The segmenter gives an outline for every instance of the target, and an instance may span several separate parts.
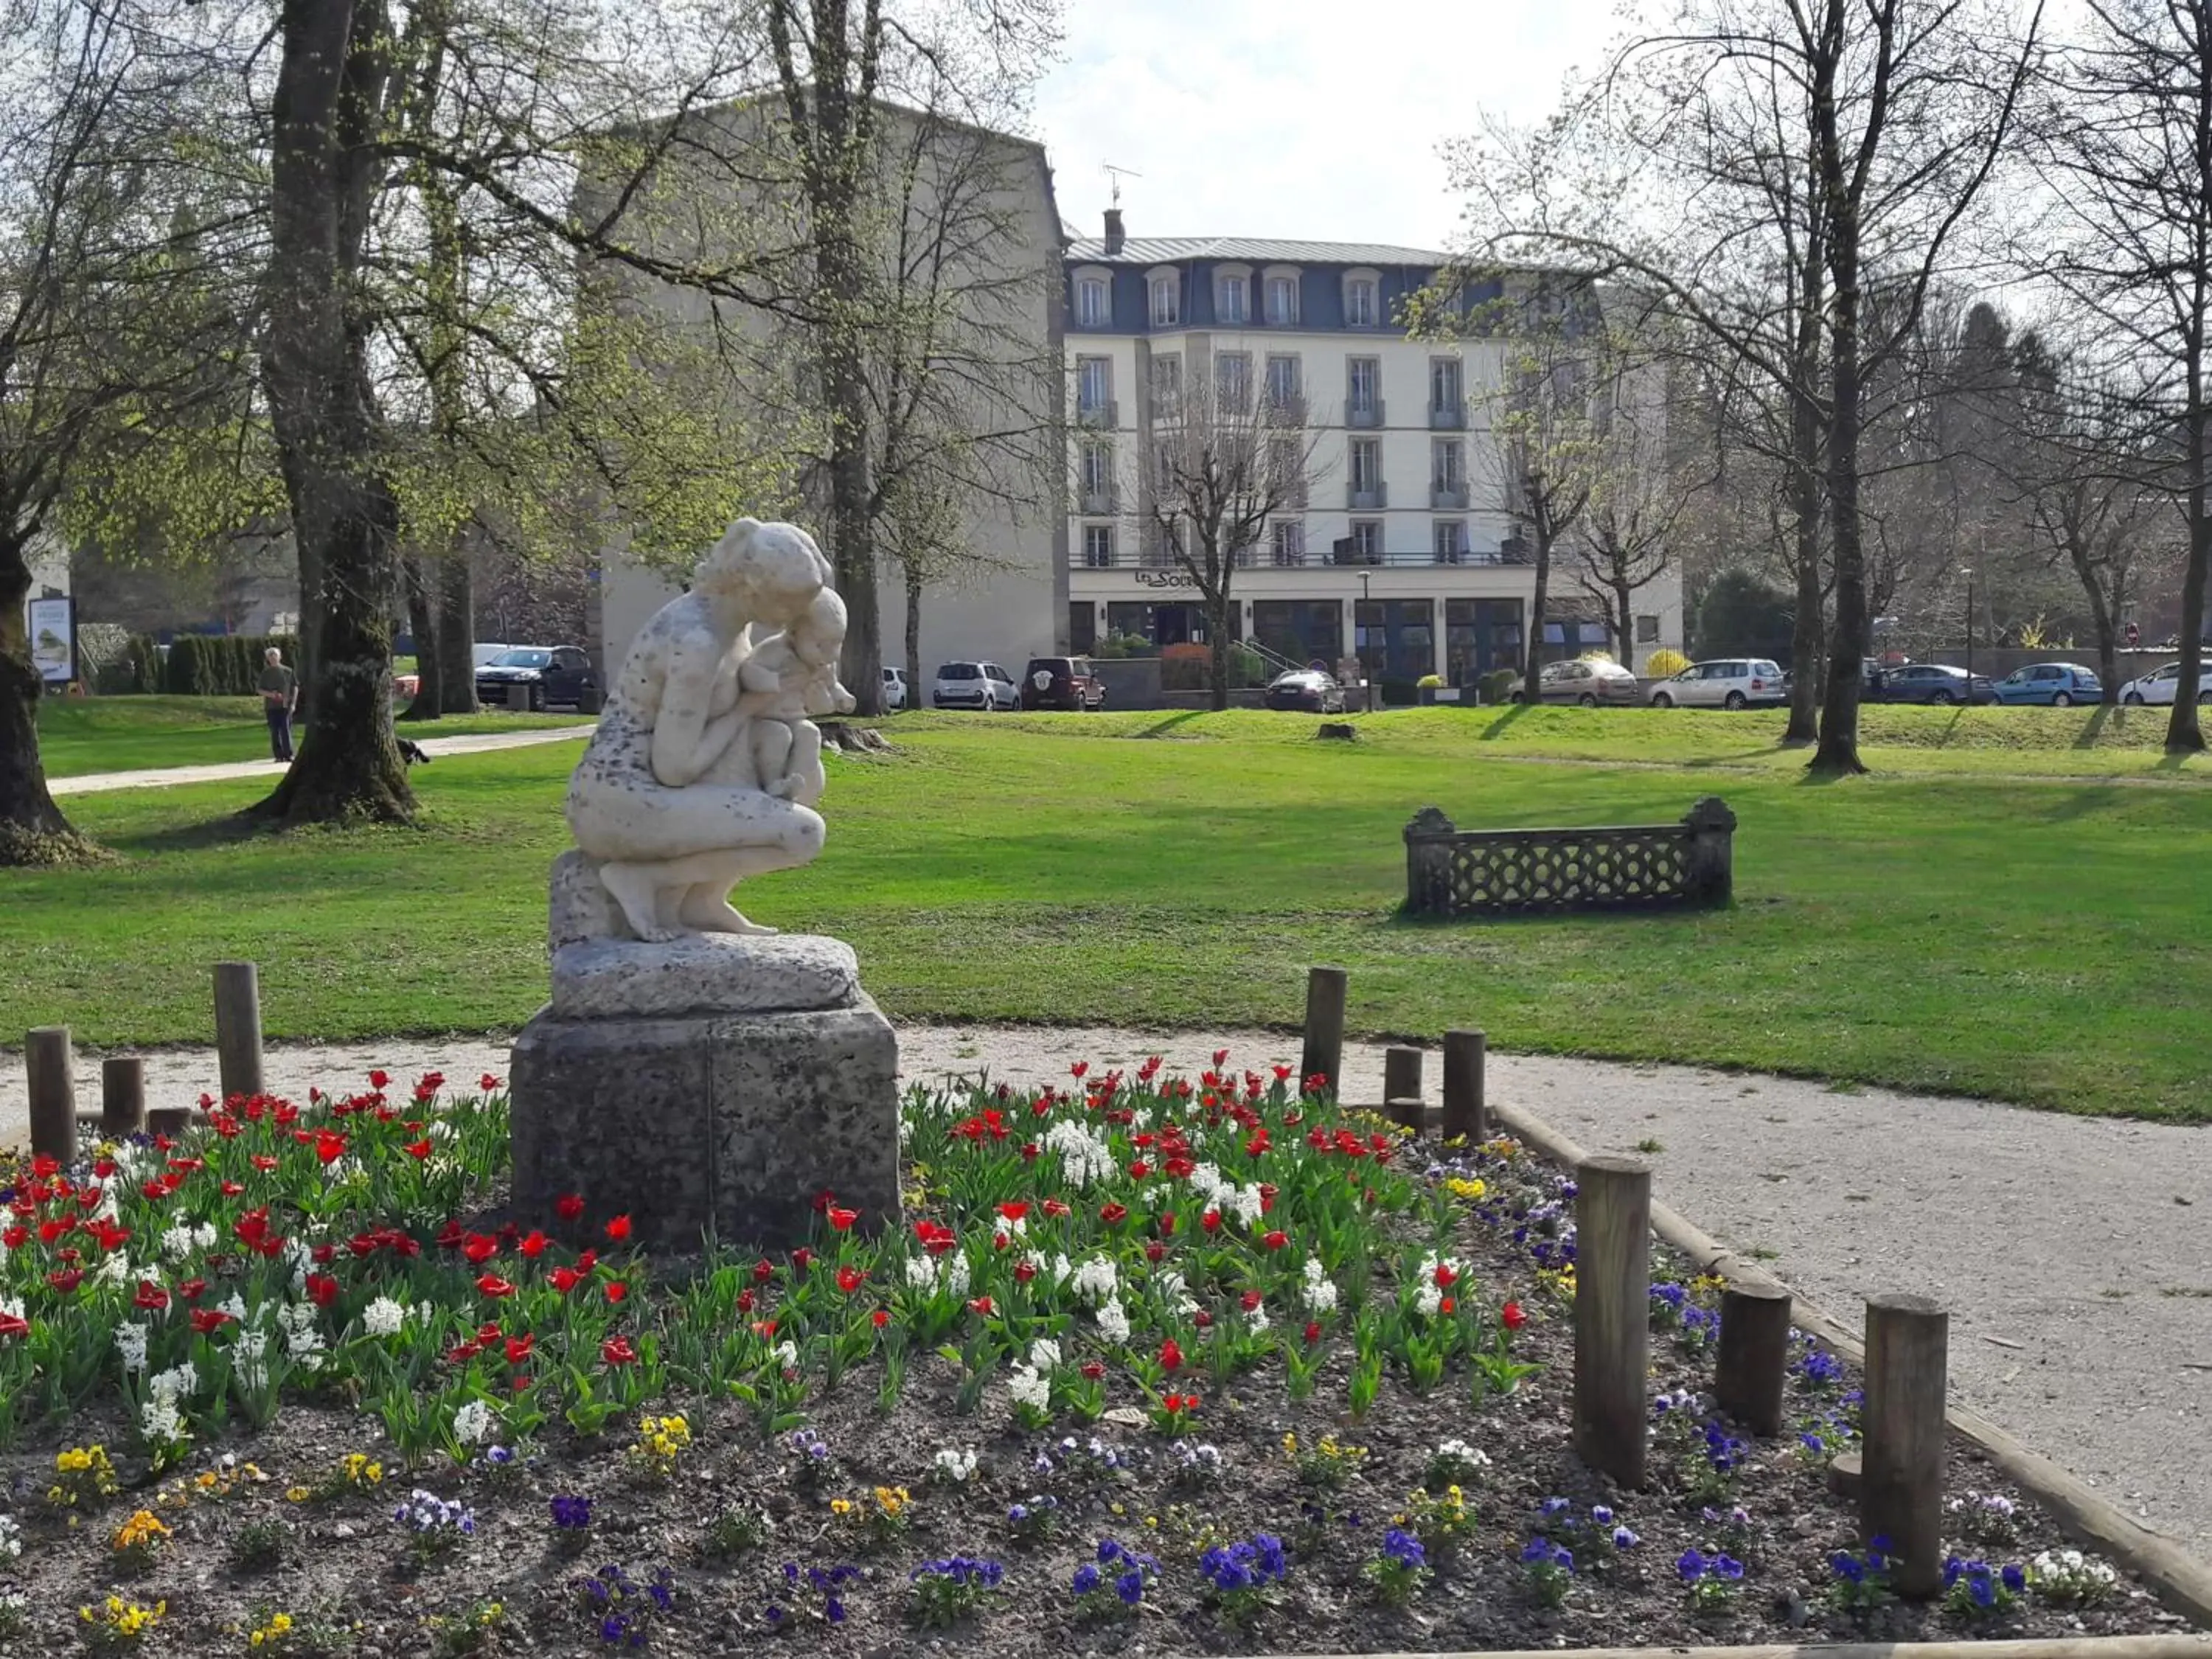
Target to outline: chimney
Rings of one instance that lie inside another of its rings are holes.
[[[1108,208],[1104,213],[1104,253],[1109,257],[1119,254],[1124,246],[1125,235],[1121,212],[1118,206]]]

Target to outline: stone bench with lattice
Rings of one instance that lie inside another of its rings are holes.
[[[1407,825],[1407,915],[1423,917],[1453,917],[1531,913],[1726,906],[1731,900],[1733,813],[1718,797],[1705,797],[1675,824],[1462,831],[1437,806],[1425,807]]]

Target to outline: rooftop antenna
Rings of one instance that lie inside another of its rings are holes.
[[[1124,177],[1142,178],[1142,174],[1133,170],[1110,164],[1103,164],[1103,169],[1109,177],[1111,183],[1111,206],[1119,209],[1121,198],[1121,181]]]

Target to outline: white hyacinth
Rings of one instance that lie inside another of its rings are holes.
[[[189,1397],[197,1391],[199,1380],[195,1368],[189,1359],[168,1370],[154,1375],[149,1379],[148,1387],[150,1395],[173,1402]]]
[[[1327,1278],[1318,1260],[1309,1258],[1304,1267],[1304,1283],[1300,1293],[1305,1307],[1316,1315],[1325,1315],[1336,1310],[1339,1300],[1339,1287]]]
[[[107,1255],[93,1274],[94,1283],[104,1285],[118,1285],[130,1282],[137,1276],[127,1254],[119,1250]]]
[[[246,1329],[240,1333],[234,1346],[234,1360],[236,1376],[243,1387],[251,1391],[265,1388],[270,1379],[268,1356],[269,1336],[264,1332]]]
[[[172,1261],[182,1261],[195,1251],[212,1249],[216,1242],[215,1230],[209,1224],[181,1224],[167,1229],[161,1235],[160,1243],[162,1254]]]
[[[1118,1300],[1109,1300],[1097,1310],[1097,1319],[1100,1330],[1109,1340],[1118,1345],[1127,1343],[1130,1334],[1130,1326],[1126,1312]]]
[[[498,1422],[490,1406],[482,1400],[471,1400],[456,1410],[453,1420],[453,1430],[455,1440],[465,1448],[481,1444],[489,1438]]]
[[[1439,1459],[1449,1460],[1473,1468],[1488,1467],[1492,1462],[1486,1453],[1458,1438],[1449,1438],[1439,1443],[1435,1455]]]
[[[927,1255],[908,1256],[905,1263],[905,1275],[908,1285],[913,1288],[927,1291],[935,1288],[940,1278],[939,1264],[936,1259]]]
[[[1114,1261],[1103,1255],[1087,1259],[1075,1272],[1073,1288],[1077,1295],[1095,1304],[1114,1298],[1118,1292],[1119,1284],[1118,1270]]]
[[[1030,1355],[1030,1364],[1039,1372],[1048,1373],[1060,1366],[1062,1357],[1060,1347],[1057,1341],[1048,1338],[1039,1338],[1033,1343]]]
[[[1043,1148],[1058,1155],[1067,1180],[1079,1189],[1095,1182],[1111,1180],[1119,1168],[1108,1145],[1080,1124],[1069,1119],[1056,1121],[1043,1137]]]
[[[1257,1183],[1239,1188],[1226,1186],[1220,1196],[1222,1210],[1249,1228],[1256,1226],[1264,1212],[1264,1200]]]
[[[141,1407],[141,1422],[143,1438],[153,1446],[172,1446],[185,1438],[180,1413],[173,1399],[151,1395]]]
[[[389,1297],[379,1297],[365,1307],[361,1316],[362,1328],[365,1334],[379,1338],[388,1337],[398,1334],[405,1322],[406,1310],[402,1304]]]
[[[795,1369],[799,1362],[799,1354],[794,1341],[786,1340],[776,1345],[772,1351],[772,1356],[781,1367],[787,1370]]]
[[[20,1558],[23,1550],[21,1526],[10,1516],[0,1515],[0,1560],[13,1560]]]
[[[978,1455],[974,1449],[946,1448],[939,1449],[933,1459],[932,1468],[938,1476],[952,1484],[963,1484],[975,1474],[978,1462]]]
[[[1442,1300],[1442,1293],[1431,1281],[1422,1285],[1417,1294],[1416,1309],[1425,1317],[1436,1316],[1439,1310]]]
[[[118,1324],[114,1333],[117,1347],[125,1371],[134,1375],[144,1370],[147,1363],[147,1346],[150,1329],[145,1322]]]
[[[1011,1376],[1008,1385],[1010,1394],[1016,1405],[1041,1412],[1049,1408],[1050,1382],[1036,1369],[1028,1365],[1016,1366]]]
[[[954,1297],[965,1298],[970,1287],[970,1268],[964,1256],[954,1255],[948,1261],[945,1271],[945,1288]]]

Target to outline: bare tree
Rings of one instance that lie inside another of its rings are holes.
[[[92,850],[52,802],[40,759],[35,713],[43,686],[23,629],[33,546],[100,520],[99,480],[159,452],[166,465],[204,439],[216,448],[243,401],[244,382],[230,366],[240,339],[223,309],[204,303],[204,266],[230,228],[208,221],[195,178],[175,164],[182,108],[200,87],[198,62],[173,52],[135,6],[79,0],[0,0],[0,864],[69,861]]]
[[[1211,370],[1194,369],[1173,401],[1156,408],[1152,451],[1136,459],[1142,472],[1135,482],[1139,533],[1186,574],[1200,596],[1208,631],[1212,707],[1228,708],[1232,649],[1240,637],[1234,587],[1237,571],[1251,562],[1275,518],[1304,512],[1321,434],[1304,427],[1301,409],[1279,405],[1250,382],[1249,356],[1231,355],[1216,358]]]
[[[2207,747],[2199,708],[2208,571],[2212,569],[2212,480],[2206,456],[2212,430],[2212,0],[2089,0],[2087,40],[2054,61],[2034,136],[2033,152],[2051,185],[2051,251],[2043,269],[2097,319],[2112,368],[2140,378],[2130,397],[2139,423],[2179,454],[2170,495],[2186,528],[2186,555],[2181,598],[2181,666],[2165,744],[2169,752],[2197,752]]]
[[[1698,453],[1680,444],[1674,429],[1680,386],[1675,363],[1659,355],[1656,340],[1646,341],[1649,360],[1612,363],[1604,385],[1595,390],[1590,498],[1571,542],[1577,586],[1605,609],[1620,664],[1634,670],[1633,598],[1637,592],[1665,574],[1674,563],[1674,533],[1704,483]]]

